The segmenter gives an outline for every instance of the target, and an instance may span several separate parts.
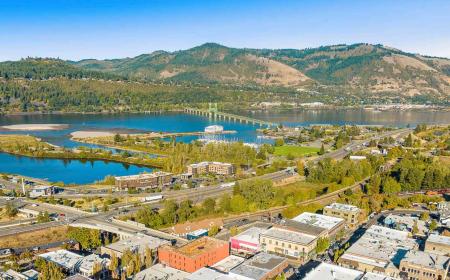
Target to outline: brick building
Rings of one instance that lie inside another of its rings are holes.
[[[163,246],[158,249],[158,255],[160,263],[184,271],[192,273],[206,266],[211,266],[229,256],[229,242],[224,241],[205,236],[195,240],[179,248],[167,245]]]
[[[215,162],[201,162],[199,163],[191,164],[187,166],[187,172],[194,175],[210,173],[212,173],[220,175],[230,175],[234,174],[234,169],[233,165],[229,163]]]

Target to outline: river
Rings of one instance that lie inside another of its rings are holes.
[[[177,132],[203,131],[205,126],[216,124],[223,125],[225,130],[237,130],[236,134],[225,135],[220,138],[231,140],[238,140],[248,142],[257,142],[262,140],[257,138],[256,130],[257,126],[227,121],[217,121],[200,116],[177,113],[153,114],[48,114],[16,115],[0,116],[0,126],[18,124],[51,123],[69,125],[66,129],[61,130],[28,132],[10,131],[0,131],[0,133],[21,133],[34,135],[57,146],[74,147],[80,144],[70,140],[70,132],[81,130],[113,131],[120,132],[143,132],[154,131]],[[236,113],[290,126],[317,124],[359,124],[395,126],[399,127],[424,123],[432,124],[441,123],[450,123],[450,112],[418,111],[399,111],[377,112],[360,109],[310,109],[280,112],[260,111],[237,112]],[[26,175],[32,177],[47,179],[54,182],[59,181],[82,184],[102,179],[107,175],[127,175],[152,170],[147,168],[111,162],[97,161],[84,162],[76,160],[67,161],[55,159],[35,159],[0,153],[0,172]],[[179,137],[177,141],[190,142],[198,137],[190,136],[188,137]]]

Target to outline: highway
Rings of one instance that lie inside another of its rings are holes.
[[[94,227],[105,229],[109,227],[114,227],[116,231],[135,233],[140,229],[132,226],[118,225],[111,223],[111,218],[116,215],[125,208],[131,212],[137,211],[142,205],[136,206],[132,203],[126,204],[124,203],[113,206],[110,211],[101,213],[84,214],[78,212],[74,213],[68,212],[66,219],[62,221],[37,224],[6,228],[0,228],[0,237],[11,235],[62,225],[67,225],[73,223],[90,225]],[[167,191],[159,193],[147,194],[141,196],[159,195],[163,195],[165,199],[173,199],[177,201],[188,199],[192,200],[194,203],[198,203],[209,197],[218,197],[226,193],[231,193],[233,188],[232,186],[225,187],[217,186],[199,188],[175,191]],[[324,158],[330,157],[336,159],[340,159],[351,153],[366,148],[362,144],[373,139],[381,139],[385,137],[401,137],[411,132],[411,129],[405,128],[386,132],[369,139],[354,141],[342,148],[331,152],[319,157],[313,158],[310,162],[316,162]],[[364,179],[364,180],[353,185],[319,197],[299,203],[298,206],[313,203],[324,203],[335,200],[340,193],[348,189],[356,190],[369,178]],[[254,213],[231,218],[236,220],[270,213],[272,214],[281,212],[288,206],[282,206]],[[261,178],[272,179],[272,180],[289,175],[293,171],[289,168],[287,169],[260,176]],[[146,203],[142,203],[153,207],[160,208],[163,206],[163,202],[150,202]],[[66,196],[59,196],[70,198],[88,196],[85,194],[71,194]],[[92,194],[95,196],[103,196],[98,194]],[[48,206],[50,210],[53,206]],[[61,209],[56,209],[60,211],[64,213]],[[112,194],[103,194],[109,196]]]

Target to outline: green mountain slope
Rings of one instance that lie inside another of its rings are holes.
[[[71,64],[87,70],[96,70],[139,79],[193,82],[269,86],[298,87],[319,85],[336,87],[349,91],[372,93],[394,93],[406,96],[425,95],[432,95],[440,98],[450,95],[450,59],[427,57],[408,53],[380,45],[361,44],[328,46],[301,50],[289,49],[272,50],[266,49],[244,49],[230,48],[212,43],[208,43],[203,45],[186,50],[171,52],[158,51],[150,54],[145,54],[132,58],[109,60],[82,60]]]

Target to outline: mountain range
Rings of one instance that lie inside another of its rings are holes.
[[[362,43],[349,45],[337,45],[303,49],[264,49],[232,48],[213,43],[207,43],[190,49],[172,52],[158,51],[129,58],[100,60],[94,59],[86,59],[78,61],[71,61],[48,58],[29,58],[18,61],[0,62],[0,79],[23,78],[35,81],[59,78],[80,79],[121,80],[156,83],[207,86],[211,85],[228,88],[240,87],[275,92],[301,92],[305,91],[329,94],[335,96],[358,96],[358,100],[390,99],[395,101],[408,99],[417,102],[430,101],[436,103],[447,104],[450,96],[450,59],[413,54],[389,47]]]
[[[368,94],[387,93],[405,96],[430,95],[440,99],[450,96],[450,59],[413,54],[381,45],[361,44],[325,46],[300,50],[294,49],[247,49],[231,48],[213,43],[207,43],[200,46],[185,50],[173,52],[157,51],[131,58],[104,60],[87,59],[70,63],[85,70],[98,71],[137,79],[185,82],[232,84],[295,88],[313,86],[338,87],[351,91],[364,92]]]

